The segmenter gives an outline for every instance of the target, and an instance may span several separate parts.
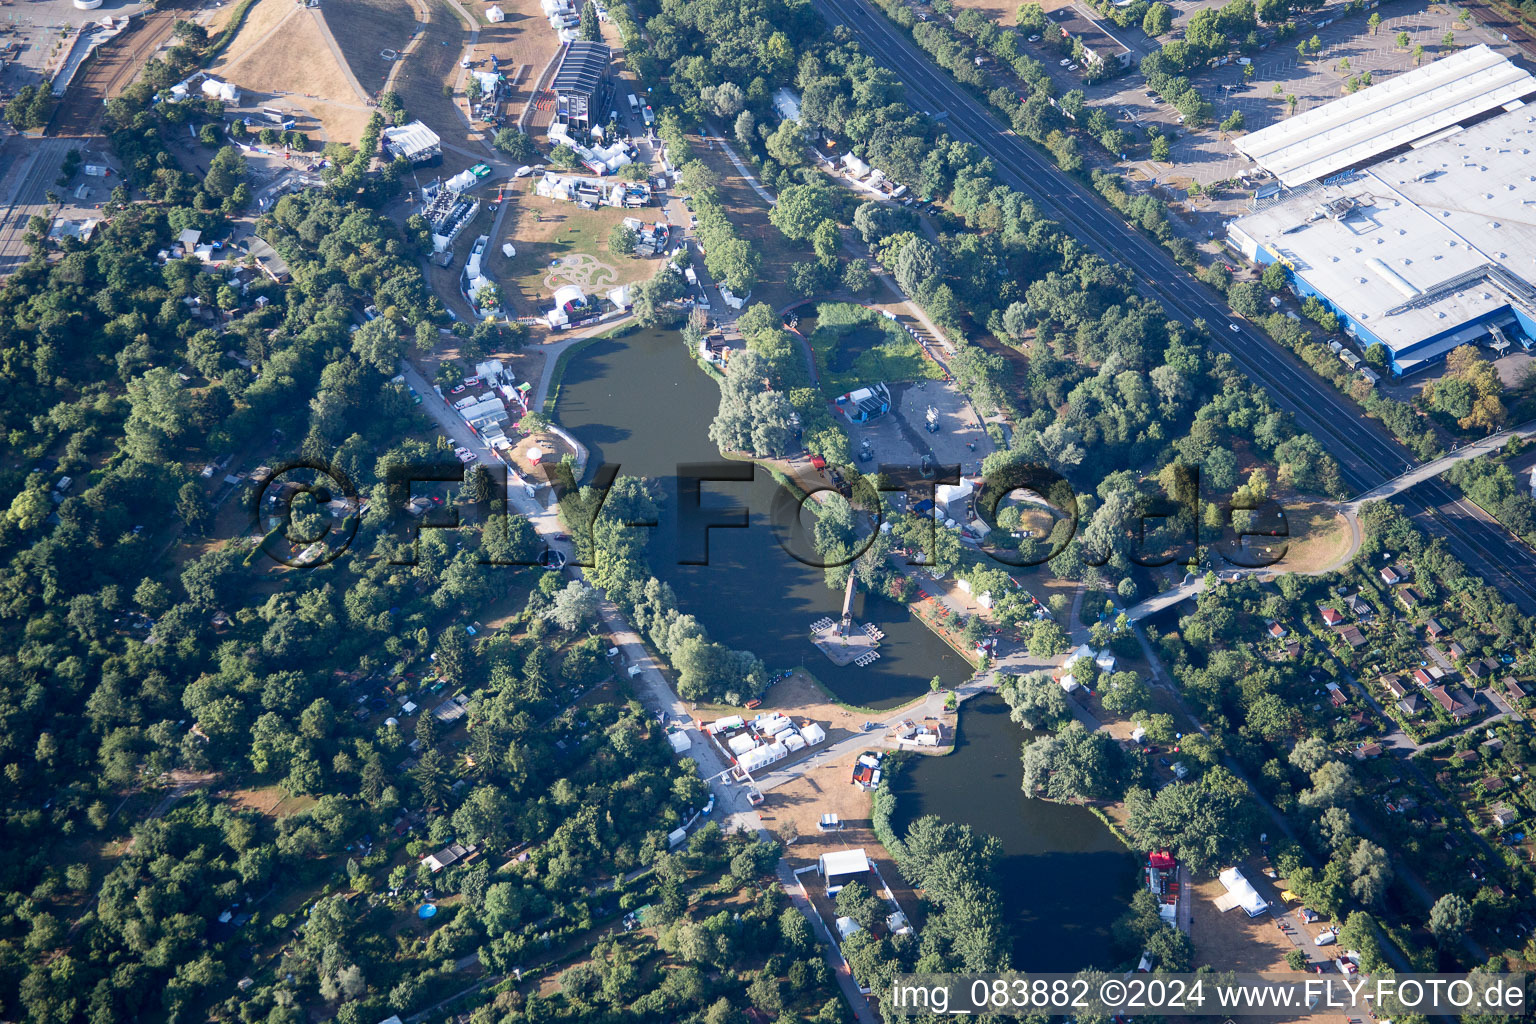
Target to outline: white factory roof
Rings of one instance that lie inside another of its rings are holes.
[[[1290,187],[1320,179],[1427,136],[1536,92],[1536,79],[1485,45],[1474,46],[1236,139],[1233,146]]]
[[[1389,159],[1337,184],[1309,191],[1233,222],[1231,235],[1241,247],[1245,236],[1277,255],[1335,307],[1392,349],[1403,372],[1471,337],[1449,340],[1404,359],[1397,353],[1520,300],[1530,308],[1536,276],[1536,109],[1518,108],[1431,144]],[[1492,266],[1507,273],[1490,276],[1478,270]]]

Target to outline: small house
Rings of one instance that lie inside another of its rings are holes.
[[[1362,760],[1373,759],[1379,756],[1382,752],[1382,747],[1377,743],[1362,743],[1355,750],[1354,755],[1357,760]]]
[[[1396,592],[1398,599],[1405,609],[1410,611],[1417,607],[1422,601],[1422,597],[1413,587],[1405,586],[1398,589]]]
[[[1461,643],[1453,641],[1448,648],[1448,653],[1450,658],[1455,661],[1461,660],[1466,655],[1466,649]]]
[[[1439,639],[1447,632],[1443,625],[1439,623],[1438,619],[1432,617],[1426,622],[1425,626],[1426,634],[1432,639]]]
[[[1337,631],[1340,638],[1353,649],[1363,646],[1366,642],[1366,638],[1362,632],[1358,627],[1351,625]]]
[[[1324,623],[1330,626],[1335,626],[1341,624],[1344,620],[1342,613],[1337,609],[1330,607],[1326,607],[1321,610],[1321,613]]]
[[[1415,717],[1423,710],[1423,699],[1417,694],[1409,694],[1397,702],[1397,709],[1405,716],[1410,718]]]
[[[1524,687],[1512,677],[1506,677],[1503,681],[1504,688],[1506,693],[1511,699],[1518,700],[1526,698],[1528,694]]]
[[[1388,693],[1395,699],[1399,699],[1407,695],[1408,690],[1399,677],[1395,675],[1382,675],[1379,680]]]
[[[451,865],[463,862],[473,857],[477,850],[476,844],[462,844],[455,842],[432,854],[427,856],[424,861],[430,869],[432,873],[436,873]]]
[[[1459,721],[1471,716],[1475,711],[1475,707],[1463,691],[1456,687],[1436,686],[1430,690],[1431,696],[1446,712]]]
[[[1407,577],[1395,567],[1391,565],[1387,565],[1382,568],[1379,575],[1383,582],[1389,586],[1395,586],[1404,581]]]
[[[1476,751],[1470,749],[1455,751],[1451,756],[1451,760],[1463,765],[1470,764],[1478,760],[1478,755]]]
[[[1481,784],[1484,790],[1489,793],[1499,792],[1505,789],[1508,784],[1499,776],[1491,775],[1481,779]]]
[[[1511,807],[1501,804],[1494,808],[1492,815],[1494,822],[1500,826],[1507,826],[1512,824],[1519,819],[1519,813]]]
[[[1357,592],[1346,599],[1346,606],[1349,612],[1358,619],[1370,619],[1375,615],[1372,606]]]
[[[1267,631],[1269,636],[1277,640],[1286,636],[1288,631],[1281,623],[1272,620],[1267,623]]]
[[[1335,707],[1341,707],[1348,703],[1348,697],[1341,689],[1337,683],[1330,681],[1325,686],[1331,704]]]

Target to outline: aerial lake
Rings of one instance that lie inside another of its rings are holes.
[[[772,670],[803,665],[845,702],[875,708],[891,707],[922,694],[935,674],[952,686],[971,676],[970,666],[902,606],[859,593],[854,616],[885,631],[880,659],[867,667],[835,667],[808,642],[810,623],[841,612],[841,596],[826,587],[823,571],[794,559],[781,545],[769,513],[784,489],[759,468],[752,483],[705,483],[702,502],[706,509],[749,508],[748,528],[709,530],[707,565],[678,565],[679,551],[697,547],[696,539],[680,547],[676,479],[678,465],[721,460],[707,432],[720,401],[718,387],[687,353],[677,331],[641,331],[595,343],[573,356],[561,384],[556,417],[589,449],[590,465],[617,464],[622,474],[646,476],[660,483],[667,497],[647,549],[654,572],[673,586],[683,610],[695,615],[717,641],[756,652]],[[1104,967],[1110,925],[1127,907],[1136,872],[1135,859],[1087,809],[1026,799],[1020,788],[1019,749],[1027,734],[1011,721],[1002,698],[987,694],[964,703],[957,749],[950,756],[918,758],[896,777],[898,827],[931,812],[997,836],[1004,848],[1000,886],[1015,940],[1014,966],[1026,970],[1075,970],[1094,962]]]
[[[803,564],[783,548],[771,514],[776,497],[782,504],[786,491],[759,467],[752,483],[704,483],[702,501],[705,510],[750,509],[749,527],[708,530],[708,565],[679,565],[679,522],[676,477],[679,464],[721,461],[721,455],[707,435],[719,403],[719,387],[688,354],[677,331],[641,331],[590,345],[571,359],[560,388],[556,419],[589,449],[590,465],[617,464],[622,474],[644,476],[658,481],[666,495],[658,527],[652,528],[647,549],[653,571],[676,590],[682,610],[694,614],[718,642],[757,653],[771,670],[804,666],[846,703],[879,709],[892,707],[925,693],[933,675],[954,686],[972,674],[968,664],[902,606],[858,592],[854,609],[856,621],[872,623],[885,633],[878,660],[866,667],[833,665],[808,640],[813,621],[841,615],[841,595],[826,587],[823,569]],[[681,551],[699,548],[697,527]]]
[[[1021,790],[1020,748],[1029,735],[1009,718],[1007,702],[994,694],[983,694],[962,704],[956,751],[944,757],[913,757],[895,777],[896,811],[892,823],[900,835],[917,818],[931,814],[997,837],[1003,848],[998,884],[1014,939],[1012,966],[1022,971],[1069,972],[1091,965],[1109,969],[1110,925],[1127,910],[1138,874],[1138,862],[1099,819],[1085,808],[1030,799]]]

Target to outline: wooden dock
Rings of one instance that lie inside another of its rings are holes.
[[[839,666],[855,663],[861,666],[868,665],[879,658],[878,639],[864,628],[856,626],[843,635],[838,623],[830,618],[824,618],[812,624],[812,642],[830,661]]]

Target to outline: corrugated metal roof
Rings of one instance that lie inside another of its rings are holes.
[[[571,92],[592,95],[608,68],[611,56],[610,48],[604,44],[587,41],[574,41],[569,43],[552,83],[552,90],[559,94]]]
[[[1487,46],[1478,45],[1282,121],[1234,141],[1234,147],[1292,188],[1324,177],[1443,130],[1461,120],[1477,116],[1536,92],[1536,79]]]

